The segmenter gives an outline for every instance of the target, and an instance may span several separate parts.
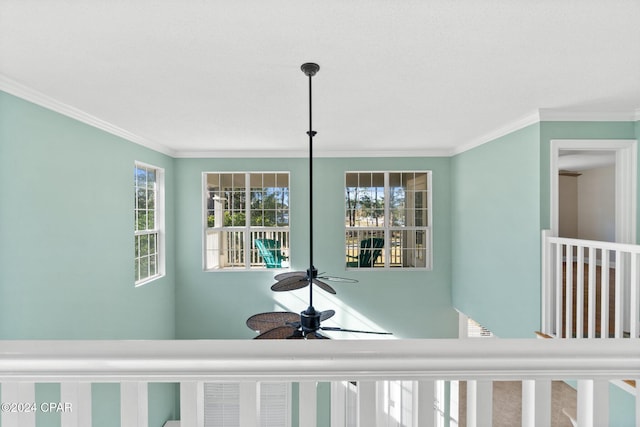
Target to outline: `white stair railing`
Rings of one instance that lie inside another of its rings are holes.
[[[62,426],[91,426],[91,383],[119,383],[121,396],[120,415],[122,426],[148,427],[149,382],[178,383],[180,391],[181,427],[203,427],[203,383],[208,382],[240,382],[240,426],[260,426],[258,383],[275,381],[298,383],[300,427],[316,427],[316,412],[323,409],[317,405],[316,386],[318,382],[357,381],[358,425],[363,427],[382,426],[385,412],[381,407],[377,385],[382,381],[413,381],[411,422],[402,422],[403,426],[438,426],[439,410],[434,407],[434,385],[439,381],[466,380],[470,385],[467,400],[467,426],[491,425],[492,420],[490,392],[493,380],[523,380],[523,426],[549,426],[551,414],[551,380],[578,380],[578,425],[586,427],[599,425],[608,418],[607,382],[619,379],[640,379],[640,353],[635,340],[624,339],[590,340],[495,340],[326,340],[256,341],[252,340],[146,341],[3,341],[0,346],[0,373],[2,404],[2,426],[34,427],[37,412],[60,412]],[[61,383],[61,402],[36,402],[35,383]],[[335,408],[332,427],[347,427],[345,408]],[[636,393],[635,412],[640,414],[640,393]],[[640,415],[636,415],[635,426],[640,427]]]
[[[640,338],[640,245],[635,245],[554,237],[546,229],[542,235],[542,332],[553,337],[562,338]]]

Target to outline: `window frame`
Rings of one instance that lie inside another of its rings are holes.
[[[290,243],[291,229],[291,211],[290,207],[291,195],[291,172],[286,170],[275,171],[271,170],[267,171],[252,170],[250,171],[206,171],[202,173],[202,225],[203,229],[202,236],[202,267],[204,272],[232,272],[261,271],[268,270],[266,266],[252,266],[251,260],[252,236],[252,231],[278,231],[288,233],[288,238]],[[244,190],[246,205],[244,210],[246,221],[244,226],[232,226],[208,227],[208,200],[209,194],[207,178],[208,174],[233,174],[244,175],[245,185]],[[287,207],[288,225],[275,227],[255,226],[251,225],[251,174],[259,174],[263,175],[274,174],[287,174],[287,181],[288,203]],[[209,230],[230,231],[240,231],[244,235],[243,239],[244,247],[243,251],[244,265],[239,267],[208,267],[207,264],[207,234]],[[275,271],[289,269],[289,266],[283,266]]]
[[[344,239],[345,249],[347,246],[347,233],[352,232],[363,231],[368,232],[372,231],[383,232],[384,238],[383,257],[385,265],[372,267],[353,267],[345,266],[346,270],[351,271],[389,270],[396,271],[429,271],[433,270],[433,204],[432,197],[433,191],[431,170],[423,170],[348,170],[344,172],[343,192],[346,192],[347,186],[347,178],[348,174],[384,174],[384,226],[358,227],[350,227],[345,220],[344,225]],[[396,173],[407,174],[409,173],[426,175],[426,196],[427,226],[394,226],[390,225],[391,209],[389,202],[390,198],[390,181],[389,176]],[[399,267],[390,265],[390,236],[392,231],[424,231],[427,243],[424,248],[426,252],[425,257],[425,266],[401,266]],[[344,213],[348,211],[346,198],[343,194]]]
[[[134,276],[134,286],[138,287],[156,280],[165,276],[166,272],[165,268],[166,264],[165,259],[166,255],[165,248],[165,172],[164,168],[135,160],[134,165],[134,223],[134,263],[138,263],[141,256],[135,257],[135,240],[138,236],[151,235],[156,235],[156,273],[140,279]],[[137,226],[137,219],[136,215],[137,207],[137,188],[138,190],[136,170],[140,168],[155,171],[154,225],[153,229],[136,230]]]

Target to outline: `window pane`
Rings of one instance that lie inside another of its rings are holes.
[[[146,255],[140,259],[140,278],[141,280],[146,278],[149,277],[149,259]]]
[[[154,211],[151,210],[147,212],[147,230],[151,230],[155,229],[155,211]]]
[[[137,212],[136,210],[137,218],[137,225],[136,230],[145,230],[147,226],[147,212],[143,210],[138,210]]]
[[[150,168],[147,172],[147,187],[151,189],[155,188],[156,178],[156,174],[155,170],[151,169]]]
[[[347,240],[346,263],[347,267],[361,268],[380,267],[384,266],[384,232],[373,230],[354,230],[347,232]]]
[[[156,247],[156,234],[152,234],[148,236],[149,238],[149,253],[155,253],[157,252]]]
[[[140,238],[140,256],[145,256],[149,254],[149,248],[148,235],[141,235]]]
[[[345,198],[347,208],[346,215],[346,223],[352,227],[380,227],[384,226],[384,173],[347,173],[346,179]]]
[[[150,276],[157,274],[157,259],[156,255],[151,255],[149,258],[149,270]]]
[[[140,187],[137,191],[137,208],[140,209],[146,209],[147,205],[147,198],[146,189]]]
[[[405,226],[407,221],[406,218],[406,189],[403,183],[403,173],[390,173],[390,218],[392,226]]]

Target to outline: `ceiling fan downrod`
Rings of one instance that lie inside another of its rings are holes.
[[[309,80],[309,130],[307,134],[309,137],[309,226],[310,230],[309,245],[309,273],[314,272],[315,269],[313,265],[313,137],[318,133],[312,129],[312,78],[320,69],[319,65],[315,63],[305,63],[300,67],[304,74],[308,76]],[[308,274],[309,290],[309,308],[305,311],[314,313],[313,304],[313,274]]]

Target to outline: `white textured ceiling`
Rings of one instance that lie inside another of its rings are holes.
[[[220,154],[224,152],[293,153],[306,151],[308,122],[307,79],[299,68],[303,62],[316,61],[322,69],[313,80],[315,149],[321,153],[411,153],[452,154],[514,123],[522,122],[540,109],[596,113],[632,113],[640,107],[640,1],[636,0],[507,0],[401,0],[306,0],[56,1],[0,0],[0,89],[36,94],[32,97],[51,100],[130,134],[132,138],[177,156]]]

